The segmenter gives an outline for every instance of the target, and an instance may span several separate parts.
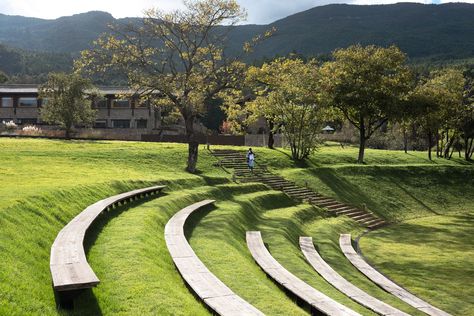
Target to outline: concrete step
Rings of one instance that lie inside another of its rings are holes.
[[[384,222],[382,219],[374,217],[373,219],[362,223],[367,226],[372,226],[379,223]]]
[[[380,221],[370,225],[365,226],[370,229],[374,229],[387,225],[387,223],[385,221],[381,220]]]
[[[354,209],[354,207],[352,206],[347,205],[343,205],[343,206],[336,208],[330,209],[335,212],[340,212],[345,211],[350,209]]]
[[[337,203],[335,204],[326,206],[326,208],[331,209],[329,210],[334,211],[336,209],[340,209],[342,207],[346,206],[346,205],[337,201],[336,201]]]
[[[375,218],[373,214],[369,213],[367,213],[363,214],[354,216],[351,216],[351,218],[357,221],[362,221]]]
[[[331,200],[333,201],[321,202],[319,202],[319,205],[322,207],[328,207],[336,205],[342,205],[341,203],[335,200]]]
[[[314,193],[313,191],[303,188],[295,186],[295,188],[293,189],[288,189],[284,191],[287,191],[293,193]]]
[[[329,202],[334,200],[329,198],[323,197],[318,197],[310,201],[313,203],[319,206],[322,204],[320,203],[324,203]]]
[[[357,216],[365,214],[365,212],[363,211],[357,210],[353,210],[355,211],[345,213],[343,214],[338,214],[336,213],[337,215],[342,216],[347,216],[351,218],[353,218],[353,216]]]
[[[366,213],[357,208],[353,207],[348,207],[350,208],[340,211],[336,211],[334,212],[338,215],[344,215],[356,212],[361,212]]]

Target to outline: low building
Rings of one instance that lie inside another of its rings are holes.
[[[159,128],[161,120],[161,112],[155,110],[148,100],[142,100],[137,96],[135,92],[127,88],[117,87],[99,87],[99,92],[101,97],[90,101],[93,108],[97,110],[97,116],[94,125],[95,128],[126,129],[135,129],[150,130]],[[0,122],[5,121],[13,121],[19,125],[43,125],[40,115],[41,108],[44,101],[38,98],[38,85],[0,85]]]

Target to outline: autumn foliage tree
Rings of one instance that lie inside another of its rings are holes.
[[[233,0],[200,0],[198,1],[184,1],[185,9],[166,13],[154,9],[146,11],[145,18],[127,25],[113,28],[114,35],[105,36],[99,39],[93,49],[82,52],[82,58],[75,64],[78,68],[92,73],[105,72],[110,69],[118,69],[127,76],[130,86],[143,95],[159,92],[163,97],[159,102],[163,105],[171,105],[178,110],[184,120],[188,147],[187,171],[195,173],[198,154],[198,143],[196,139],[194,125],[196,121],[206,110],[206,101],[228,89],[236,86],[244,76],[245,66],[237,57],[227,58],[224,52],[224,47],[230,27],[243,20],[247,13]],[[254,42],[246,44],[245,50],[250,50]]]

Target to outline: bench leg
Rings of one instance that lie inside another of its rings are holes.
[[[70,291],[55,291],[55,298],[56,304],[58,308],[68,310],[72,310],[74,307],[74,300],[79,294],[83,290],[72,290]]]

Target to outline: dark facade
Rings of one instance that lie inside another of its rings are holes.
[[[139,99],[133,91],[127,88],[115,87],[102,87],[98,89],[101,97],[91,101],[92,107],[97,110],[97,115],[94,128],[138,129],[151,130],[158,127],[161,120],[159,111],[155,111],[148,101]],[[42,125],[40,114],[43,101],[38,98],[38,87],[35,85],[0,85],[0,122],[12,120],[19,125]]]

